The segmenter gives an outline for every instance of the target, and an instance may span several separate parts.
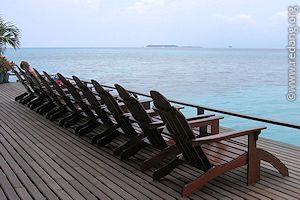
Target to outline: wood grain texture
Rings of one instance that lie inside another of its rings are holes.
[[[66,129],[58,126],[56,122],[52,122],[21,104],[14,101],[15,96],[22,94],[25,90],[21,84],[17,83],[0,84],[0,115],[1,123],[0,127],[1,175],[0,199],[7,199],[122,199],[181,199],[181,188],[193,180],[197,179],[202,172],[195,168],[185,164],[181,165],[163,180],[156,182],[152,181],[153,168],[144,172],[140,171],[141,162],[159,152],[149,146],[143,149],[128,160],[124,162],[113,156],[113,149],[126,141],[124,137],[119,137],[110,144],[104,147],[98,148],[81,138],[75,135],[71,129]],[[299,199],[300,193],[300,148],[295,146],[260,138],[257,146],[276,155],[289,169],[289,177],[282,177],[273,167],[262,161],[261,168],[261,180],[253,186],[247,186],[247,167],[242,167],[217,177],[206,185],[200,190],[192,194],[188,199],[295,199]],[[244,150],[233,145],[224,152],[224,156],[218,157],[213,153],[219,150],[219,146],[226,145],[226,141],[221,141],[206,149],[210,154],[211,158],[226,160],[234,157]],[[242,143],[247,149],[247,137],[236,139],[236,143]],[[230,130],[220,126],[221,132]],[[94,132],[100,131],[97,128]]]

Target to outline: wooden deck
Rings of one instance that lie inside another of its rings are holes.
[[[14,200],[21,199],[141,199],[179,199],[182,186],[189,181],[195,179],[201,172],[195,168],[185,165],[181,166],[160,182],[153,182],[151,177],[152,171],[141,172],[138,167],[142,160],[157,152],[149,146],[125,163],[112,155],[112,148],[122,142],[122,138],[116,140],[113,144],[99,149],[73,134],[72,130],[67,130],[48,120],[25,106],[14,101],[14,97],[24,91],[23,86],[17,83],[0,84],[0,187],[0,200],[10,199]],[[289,167],[290,177],[283,178],[270,166],[263,163],[261,181],[254,186],[246,186],[246,167],[235,170],[220,176],[190,197],[192,199],[300,199],[300,148],[282,143],[260,138],[258,146],[275,154]]]

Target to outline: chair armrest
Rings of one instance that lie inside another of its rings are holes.
[[[151,103],[153,100],[149,98],[145,99],[138,100],[141,101],[139,102],[143,104],[144,103]]]
[[[160,127],[164,127],[164,125],[165,125],[163,121],[157,120],[159,121],[155,121],[148,124],[149,128],[152,129],[156,129]]]
[[[184,106],[174,106],[175,109],[180,110],[184,108]]]
[[[154,100],[150,99],[141,99],[143,100],[139,100],[142,105],[143,105],[144,109],[150,109],[150,103]]]
[[[149,116],[152,117],[159,116],[158,112],[154,111],[156,110],[151,109],[147,109],[146,111]]]
[[[202,115],[198,115],[190,118],[187,118],[187,121],[197,120],[198,119],[202,119],[210,117],[215,116],[214,114],[200,114]]]
[[[189,125],[193,128],[206,126],[211,124],[212,123],[219,121],[219,120],[225,118],[221,116],[211,116],[213,117],[209,117],[201,119],[197,119],[188,121]]]
[[[132,116],[131,113],[128,112],[126,113],[121,114],[122,116],[127,117],[131,117]]]
[[[124,118],[128,118],[131,123],[139,123],[132,115],[132,114],[128,112],[129,113],[124,113],[120,115],[124,117]]]
[[[238,131],[233,131],[225,133],[221,133],[219,134],[206,136],[199,138],[193,139],[192,141],[192,145],[193,147],[198,146],[204,144],[215,142],[231,138],[239,137],[247,135],[255,134],[259,134],[261,131],[262,130],[267,128],[265,127],[256,127],[252,128]]]

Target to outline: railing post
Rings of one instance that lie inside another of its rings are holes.
[[[208,134],[207,131],[207,126],[203,127],[200,127],[199,130],[200,135],[204,136]],[[204,114],[204,110],[205,111],[202,107],[197,107],[197,115],[201,115]]]

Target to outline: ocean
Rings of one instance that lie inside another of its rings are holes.
[[[286,99],[288,80],[288,52],[284,49],[234,49],[178,48],[21,48],[16,51],[9,49],[4,53],[8,58],[16,63],[25,60],[40,71],[44,70],[50,73],[60,72],[66,76],[75,75],[85,80],[95,79],[103,84],[110,85],[118,83],[131,90],[147,93],[151,90],[158,90],[168,98],[230,111],[292,123],[300,124],[300,96],[295,102],[290,102]],[[300,146],[300,130],[262,123],[255,121],[242,119],[220,114],[226,118],[221,121],[220,125],[235,129],[242,129],[265,124],[268,128],[260,136]],[[184,109],[184,115],[191,116],[196,114],[195,110],[189,109]],[[298,69],[297,76],[300,75]]]

